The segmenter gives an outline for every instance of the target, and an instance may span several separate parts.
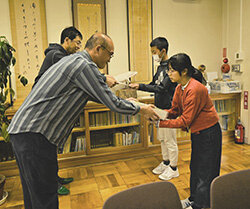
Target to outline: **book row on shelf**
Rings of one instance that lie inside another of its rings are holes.
[[[91,127],[96,126],[111,125],[127,123],[139,123],[140,121],[140,116],[138,115],[133,116],[129,115],[126,115],[108,111],[103,111],[105,112],[93,112],[89,113],[89,123]]]
[[[220,122],[219,120],[222,130],[225,131],[230,130],[234,130],[236,123],[234,114],[229,114],[231,115],[223,115],[218,118],[220,118]]]
[[[217,112],[217,113],[224,112],[232,111],[232,107],[235,107],[235,100],[217,100],[213,102],[215,108]]]
[[[84,114],[84,112],[82,112],[75,122],[74,125],[74,127],[85,127]]]
[[[118,132],[114,133],[113,138],[113,145],[116,146],[124,146],[136,144],[140,143],[140,133],[136,131],[126,132],[128,131],[124,131],[122,132]]]
[[[112,146],[126,146],[140,143],[140,130],[138,126],[134,126],[136,127],[130,127],[114,129],[108,131],[106,130],[93,131],[90,133],[91,137],[90,144],[91,149],[96,148]],[[64,146],[63,150],[59,150],[59,153],[65,153],[82,151],[86,151],[86,140],[85,133],[83,132],[72,132]]]
[[[66,142],[64,145],[63,149],[59,150],[58,151],[59,154],[73,152],[85,151],[86,149],[86,140],[85,133],[83,132],[75,132],[71,133]]]

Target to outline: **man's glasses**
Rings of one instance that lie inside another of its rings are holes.
[[[102,49],[103,48],[109,53],[110,57],[110,58],[114,57],[114,52],[110,52],[105,46],[101,45]]]

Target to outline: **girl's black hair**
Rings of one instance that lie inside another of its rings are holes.
[[[168,61],[168,66],[171,65],[171,66],[174,70],[179,72],[180,76],[181,74],[181,72],[185,70],[183,69],[185,69],[189,70],[187,72],[188,76],[192,76],[192,75],[194,72],[194,67],[192,65],[190,57],[187,54],[183,53],[179,53],[177,54],[172,56]]]
[[[187,69],[187,75],[191,77],[192,77],[200,82],[202,82],[202,73],[197,69],[192,66],[191,60],[189,56],[187,54],[183,53],[178,53],[180,54],[173,55],[168,61],[168,69],[170,64],[172,68],[172,69],[179,72],[180,76],[181,74],[181,72],[185,70],[183,69]]]

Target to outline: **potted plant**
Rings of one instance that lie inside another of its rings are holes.
[[[0,174],[0,205],[4,203],[8,195],[9,194],[5,191],[4,190],[4,185],[6,180],[5,176]]]
[[[4,158],[9,158],[6,156],[6,152],[7,152],[9,156],[10,149],[12,153],[11,155],[14,156],[11,148],[11,144],[9,142],[9,136],[7,130],[9,123],[10,125],[10,120],[8,119],[6,115],[6,111],[12,104],[12,99],[9,101],[7,101],[8,96],[7,95],[9,94],[11,99],[14,95],[14,91],[11,87],[11,72],[10,67],[15,65],[16,61],[15,57],[13,56],[13,52],[15,52],[15,50],[9,43],[5,36],[0,36],[0,135],[4,140],[5,141],[0,141],[0,161]],[[6,193],[3,192],[3,188],[5,181],[5,177],[2,175],[0,175],[0,203],[2,198],[6,197]],[[23,76],[19,75],[18,78],[20,81],[24,86],[28,83],[27,79]]]
[[[16,61],[15,57],[13,56],[13,52],[15,52],[15,50],[9,43],[5,36],[0,36],[0,122],[1,136],[6,140],[4,141],[9,141],[9,136],[7,130],[8,124],[9,126],[10,121],[5,114],[7,109],[12,105],[11,102],[7,102],[7,95],[10,94],[10,98],[14,96],[14,91],[11,87],[11,85],[10,84],[8,88],[8,82],[11,82],[11,72],[10,67],[15,65]],[[26,78],[23,76],[19,76],[20,82],[25,86],[28,82]]]

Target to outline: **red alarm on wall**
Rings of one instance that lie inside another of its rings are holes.
[[[221,67],[221,71],[224,73],[228,73],[230,70],[230,65],[228,63],[228,58],[224,58],[223,61],[224,63]]]

